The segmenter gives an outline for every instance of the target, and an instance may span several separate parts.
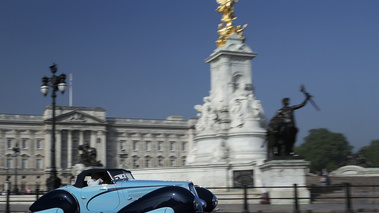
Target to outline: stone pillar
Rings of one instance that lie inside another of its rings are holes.
[[[79,146],[84,144],[84,131],[83,130],[79,130],[79,135],[78,133],[79,141]]]
[[[98,152],[98,160],[105,166],[107,166],[107,151],[106,142],[107,144],[106,137],[106,132],[105,130],[103,131],[98,131],[98,138],[97,142]]]
[[[34,168],[36,168],[36,157],[35,153],[36,145],[36,139],[35,135],[36,131],[35,130],[31,130],[29,131],[30,133],[30,146],[28,147],[30,151],[29,151],[31,158],[32,163],[29,162],[29,166],[30,165]]]
[[[49,170],[51,169],[50,165],[52,164],[50,163],[51,157],[51,130],[45,130],[46,134],[45,133],[44,147],[43,145],[45,154],[45,160],[44,165],[45,163],[45,168]]]
[[[163,163],[164,168],[165,167],[170,166],[170,157],[169,159],[170,155],[170,134],[163,133],[162,135],[163,137],[163,156],[165,156]]]
[[[56,148],[55,146],[56,154],[55,152],[56,165],[55,165],[57,169],[61,169],[62,165],[61,160],[62,143],[61,141],[62,139],[61,130],[56,130]]]
[[[73,149],[72,142],[72,130],[67,130],[67,167],[70,168],[73,166],[72,163],[72,147]]]
[[[5,135],[5,131],[4,129],[0,129],[0,156],[5,156],[5,154],[7,149],[6,145],[7,146]],[[2,157],[0,159],[0,167],[5,167],[3,168],[7,167],[6,164],[6,158]]]
[[[95,131],[90,131],[90,147],[93,147],[97,149],[96,146],[97,148],[96,144],[97,146],[97,132]]]

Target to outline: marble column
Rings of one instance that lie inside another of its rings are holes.
[[[0,129],[0,156],[5,156],[6,151],[7,149],[6,144],[5,131],[4,129]],[[2,157],[1,159],[0,157],[0,167],[5,167],[3,168],[7,167],[6,164],[6,158]]]
[[[107,162],[107,153],[106,142],[107,144],[106,137],[106,132],[105,130],[103,131],[98,131],[100,134],[98,144],[98,158],[103,165],[106,166]]]
[[[78,133],[79,139],[79,146],[84,144],[84,131],[83,130],[79,130],[79,135]]]
[[[35,137],[36,132],[35,130],[31,130],[29,131],[30,133],[30,144],[29,148],[31,157],[32,163],[30,163],[32,167],[33,168],[37,168],[36,161],[35,148],[36,150],[36,135]]]
[[[55,165],[57,169],[61,169],[62,165],[61,160],[62,143],[61,142],[62,139],[61,130],[56,130],[56,134],[55,132],[56,138],[56,148],[55,146],[56,154],[55,152],[56,165]]]
[[[95,131],[90,131],[90,147],[93,147],[97,149],[96,142],[97,144],[97,132]]]
[[[73,166],[72,163],[72,130],[67,130],[67,167],[70,168]]]
[[[45,133],[46,131],[45,137],[44,144],[43,148],[44,147],[45,156],[45,160],[44,165],[45,163],[45,168],[49,170],[51,169],[50,165],[52,164],[50,163],[51,157],[51,130],[46,130]]]

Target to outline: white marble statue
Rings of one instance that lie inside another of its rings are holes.
[[[246,120],[260,120],[264,119],[263,110],[260,101],[256,100],[254,96],[253,91],[246,89],[247,85],[240,83],[234,93],[233,93],[230,105],[231,128],[242,128]]]
[[[197,105],[193,108],[200,112],[198,113],[199,119],[196,125],[196,130],[199,131],[210,130],[214,130],[217,126],[218,118],[218,114],[217,109],[215,109],[212,105],[212,103],[209,97],[203,97],[204,103],[205,104],[201,105]]]

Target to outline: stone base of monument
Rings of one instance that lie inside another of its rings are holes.
[[[294,185],[297,184],[297,198],[303,198],[298,200],[299,204],[310,204],[310,191],[306,187],[306,175],[310,162],[300,159],[294,159],[286,158],[288,159],[274,160],[270,160],[259,166],[262,174],[262,184],[267,187],[267,190],[269,193],[271,204],[292,204],[296,201],[293,199],[295,196],[295,189]],[[269,188],[274,187],[276,188]]]
[[[226,164],[213,164],[209,165],[196,165],[181,167],[169,167],[171,168],[163,167],[150,168],[138,169],[131,169],[133,175],[136,179],[155,180],[180,180],[187,181],[189,180],[194,182],[194,184],[199,185],[205,187],[232,187],[235,185],[234,180],[241,176],[245,177],[245,179],[250,179],[251,184],[254,185],[254,180],[258,179],[255,164],[242,164],[239,166],[234,166]],[[246,172],[241,175],[241,172],[236,174],[235,171],[242,171]]]
[[[243,204],[243,191],[241,188],[243,184],[247,185],[248,187],[261,186],[261,174],[256,162],[252,162],[248,163],[235,165],[227,164],[190,165],[182,167],[162,167],[138,169],[131,169],[133,175],[136,179],[159,180],[181,180],[185,181],[190,180],[196,185],[208,188],[220,198],[223,199],[218,202],[221,204]],[[261,190],[252,188],[248,189],[249,198],[257,198],[249,201],[249,204],[258,204],[260,201]],[[227,187],[239,187],[233,189]]]

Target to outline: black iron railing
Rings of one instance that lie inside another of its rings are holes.
[[[248,213],[249,212],[249,207],[259,204],[266,204],[275,203],[274,200],[287,200],[289,204],[286,206],[292,206],[292,212],[296,213],[300,213],[304,203],[309,203],[328,204],[335,203],[342,204],[344,208],[343,211],[349,213],[354,212],[354,205],[362,203],[379,205],[379,185],[352,185],[347,183],[328,186],[318,186],[314,185],[308,186],[299,186],[295,184],[291,186],[261,187],[241,186],[243,187],[205,187],[214,192],[219,199],[219,203],[238,203],[241,212]],[[33,194],[28,194],[34,196],[27,196],[28,201],[24,199],[20,200],[21,195],[11,195],[10,190],[0,201],[0,206],[4,205],[6,207],[0,210],[0,212],[10,213],[14,203],[21,202],[27,202],[32,203],[47,192],[36,189]],[[270,196],[270,191],[277,189],[287,189],[292,196],[287,193],[287,197],[274,197]],[[300,196],[299,191],[305,189],[310,191],[309,196],[304,197]],[[221,209],[220,212],[226,212]],[[228,193],[228,197],[224,195]]]
[[[379,204],[379,193],[376,189],[379,185],[352,185],[349,183],[345,183],[329,186],[318,186],[314,185],[310,186],[299,186],[295,184],[292,186],[281,186],[271,187],[267,186],[263,187],[250,187],[246,186],[240,187],[208,187],[211,191],[214,190],[217,197],[218,191],[227,191],[236,190],[234,194],[239,190],[242,196],[225,198],[219,197],[220,203],[223,201],[234,201],[243,199],[242,212],[247,213],[249,212],[249,206],[257,204],[270,204],[272,200],[292,200],[293,210],[294,213],[299,213],[301,210],[302,203],[307,203],[311,204],[316,202],[319,204],[343,204],[345,208],[344,211],[348,213],[354,212],[353,203],[360,204],[375,204],[373,205],[376,210],[376,205]],[[271,189],[292,189],[293,195],[285,197],[271,197],[269,194]],[[305,188],[310,191],[309,196],[305,197],[299,196],[299,188]],[[256,196],[252,196],[248,192],[257,191],[267,191],[267,195],[264,193],[259,194],[255,193]],[[251,204],[249,205],[249,200],[252,200]],[[302,200],[306,200],[306,202],[299,202]]]

